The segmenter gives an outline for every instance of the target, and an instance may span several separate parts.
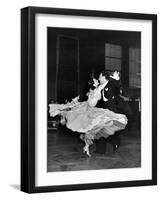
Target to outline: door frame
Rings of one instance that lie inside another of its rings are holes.
[[[79,38],[77,37],[61,34],[58,34],[56,37],[56,71],[55,86],[55,99],[57,102],[58,98],[57,92],[58,86],[58,76],[59,70],[60,54],[60,38],[63,37],[72,39],[77,40],[77,70],[76,68],[77,75],[77,79],[78,83],[77,88],[77,93],[80,94],[80,45]]]

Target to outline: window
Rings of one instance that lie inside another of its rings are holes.
[[[140,88],[141,86],[141,52],[140,48],[129,48],[129,87],[132,88]]]
[[[105,69],[108,70],[114,70],[121,71],[121,64],[122,50],[121,46],[107,43],[105,45]]]

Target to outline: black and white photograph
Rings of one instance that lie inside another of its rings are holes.
[[[161,21],[161,8],[159,0],[150,1],[140,0],[131,1],[83,0],[79,1],[69,0],[41,0],[37,1],[29,0],[1,1],[1,35],[0,39],[1,57],[1,110],[1,145],[0,186],[2,199],[31,200],[84,200],[88,199],[95,200],[101,199],[120,200],[137,200],[141,199],[152,200],[159,200],[161,195],[160,178],[158,171],[161,167],[161,162],[158,158],[161,148],[159,141],[161,126],[158,122],[161,117],[161,95],[159,94],[161,82],[161,71],[158,64],[161,48],[158,36],[161,31],[161,26],[158,26],[158,21]]]
[[[157,145],[156,124],[157,115],[156,100],[156,15],[131,13],[111,12],[35,7],[22,8],[22,80],[22,107],[21,111],[22,115],[21,162],[21,178],[23,191],[31,192],[61,191],[123,187],[147,185],[155,185],[157,180],[157,168],[156,149]]]
[[[47,172],[109,169],[132,168],[137,168],[141,167],[141,128],[140,124],[141,108],[141,32],[86,29],[61,28],[49,27],[47,29],[47,82],[48,121],[47,142]]]

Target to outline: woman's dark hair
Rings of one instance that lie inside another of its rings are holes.
[[[94,79],[93,81],[94,77],[91,77],[88,82],[89,89],[93,89],[92,90],[96,88],[93,84],[94,84]]]
[[[105,77],[108,81],[110,79],[110,75],[111,75],[110,71],[104,70],[101,72],[102,76],[106,76]]]

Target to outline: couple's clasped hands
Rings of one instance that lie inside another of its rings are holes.
[[[117,71],[115,71],[112,76],[111,74],[110,77],[116,80],[120,80],[119,72]]]

